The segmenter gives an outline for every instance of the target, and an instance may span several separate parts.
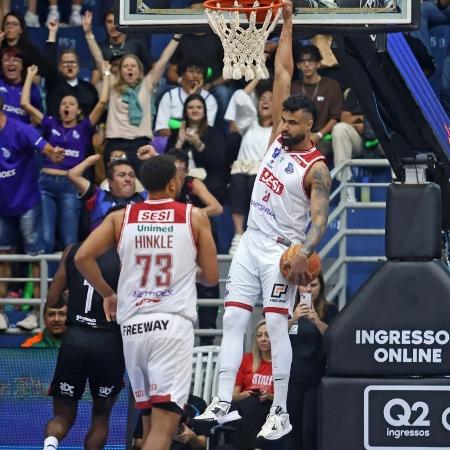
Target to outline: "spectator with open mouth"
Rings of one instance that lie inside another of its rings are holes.
[[[97,91],[91,83],[80,78],[80,64],[77,52],[72,48],[64,49],[57,57],[57,45],[56,40],[59,27],[58,22],[51,21],[46,24],[49,32],[45,48],[47,58],[53,69],[46,77],[47,101],[47,114],[56,118],[58,115],[60,102],[62,98],[68,95],[74,96],[77,100],[82,113],[86,118],[91,113],[98,101],[98,96]]]
[[[80,204],[75,188],[67,177],[67,171],[85,159],[96,125],[104,111],[108,98],[109,85],[105,82],[99,101],[87,118],[81,120],[81,109],[76,97],[68,94],[61,99],[59,107],[59,118],[45,115],[30,103],[30,90],[32,82],[38,70],[36,66],[29,66],[22,94],[21,105],[42,128],[43,136],[54,146],[64,149],[65,157],[61,163],[44,162],[39,181],[42,194],[43,210],[43,230],[44,248],[46,253],[51,253],[55,251],[56,228],[63,248],[77,241]],[[105,71],[109,69],[109,64],[105,62]]]
[[[51,73],[51,68],[46,59],[38,48],[31,43],[27,34],[25,21],[22,15],[17,11],[9,11],[4,16],[2,20],[2,25],[0,33],[0,48],[3,50],[13,48],[20,50],[24,64],[23,62],[24,67],[35,64],[39,67],[39,72],[43,77],[47,77]]]
[[[30,115],[21,107],[20,102],[24,80],[24,71],[25,67],[21,51],[17,48],[12,47],[2,50],[1,55],[1,64],[0,91],[4,100],[4,112],[10,117],[17,119],[26,124],[30,124]],[[43,107],[39,89],[36,84],[33,83],[30,88],[30,101],[33,106],[42,112]]]

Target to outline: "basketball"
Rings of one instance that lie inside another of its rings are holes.
[[[282,255],[279,262],[280,272],[286,280],[290,270],[290,266],[283,267],[284,263],[289,260],[296,256],[303,244],[295,244],[286,250]],[[312,278],[313,279],[317,278],[321,270],[321,261],[318,253],[314,252],[308,259],[308,271]]]

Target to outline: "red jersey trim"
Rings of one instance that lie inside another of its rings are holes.
[[[313,144],[310,149],[303,151],[290,151],[286,152],[294,159],[294,161],[304,168],[313,162],[318,158],[326,159],[317,148]]]
[[[165,394],[167,395],[159,395],[151,396],[151,400],[152,404],[160,403],[164,403],[171,402],[171,395],[169,394]]]
[[[320,155],[310,163],[309,167],[307,167],[303,175],[302,182],[301,181],[302,189],[307,199],[310,200],[310,198],[311,192],[308,193],[305,187],[305,179],[308,173],[315,163],[319,161],[323,161],[326,162],[326,160],[324,156]]]
[[[169,197],[165,198],[157,199],[147,199],[143,202],[139,202],[141,203],[154,204],[158,204],[165,203],[174,202],[175,200]]]
[[[119,250],[122,240],[122,238],[126,224],[128,223],[128,218],[130,209],[132,205],[133,204],[130,204],[126,206],[125,212],[122,219],[121,229],[118,242],[116,248],[118,250]]]
[[[195,251],[196,256],[197,258],[198,252],[198,247],[194,237],[193,229],[192,224],[192,212],[193,208],[192,204],[187,204],[186,211],[186,222],[188,225],[190,234]]]
[[[224,307],[236,307],[244,309],[249,311],[252,312],[253,308],[252,306],[244,303],[234,301],[224,302]]]
[[[151,400],[148,400],[140,402],[136,401],[135,402],[135,408],[138,409],[147,409],[152,408],[152,402]]]
[[[276,313],[284,315],[288,315],[289,313],[288,309],[287,308],[271,307],[264,307],[263,309],[263,313],[271,312],[272,313]]]

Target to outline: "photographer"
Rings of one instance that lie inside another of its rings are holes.
[[[318,404],[317,391],[321,379],[325,372],[326,360],[322,345],[322,336],[329,324],[338,313],[337,307],[326,300],[325,295],[325,282],[321,272],[318,277],[305,286],[298,286],[298,290],[291,319],[288,323],[293,355],[287,399],[287,407],[293,429],[285,441],[284,450],[317,450],[317,408]]]

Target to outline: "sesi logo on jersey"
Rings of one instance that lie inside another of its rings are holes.
[[[262,172],[260,176],[259,181],[261,181],[271,190],[275,193],[279,195],[281,195],[284,189],[284,185],[283,184],[278,178],[274,176],[270,170],[265,167]]]
[[[174,209],[167,209],[165,210],[161,210],[157,211],[147,210],[139,211],[137,222],[174,222]]]

